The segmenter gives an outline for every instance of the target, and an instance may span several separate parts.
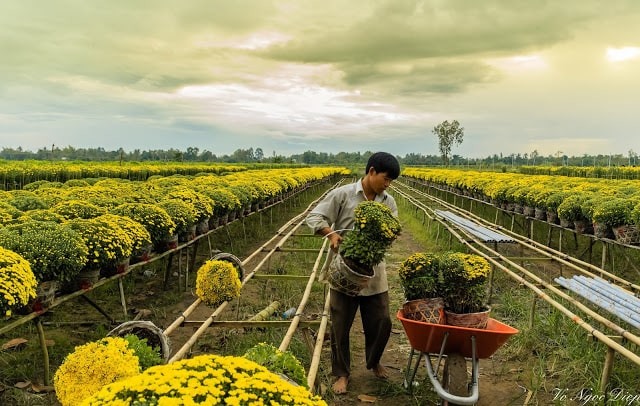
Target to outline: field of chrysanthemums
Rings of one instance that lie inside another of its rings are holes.
[[[179,243],[288,197],[313,184],[348,172],[345,168],[333,167],[152,163],[5,162],[0,165],[0,332],[6,339],[14,329],[25,327],[20,319],[33,319],[47,310],[47,293],[53,291],[67,296],[82,290],[95,279],[112,277],[121,272],[123,263],[131,265],[172,249]],[[547,168],[529,168],[518,173],[441,169],[405,168],[402,175],[490,203],[505,210],[520,213],[602,238],[617,239],[620,243],[634,246],[640,243],[640,188],[637,184],[637,169],[586,173],[582,169],[570,174]],[[55,389],[62,404],[77,404],[106,383],[117,380],[128,382],[92,398],[90,404],[111,404],[137,396],[137,404],[156,404],[163,385],[171,390],[170,380],[203,380],[210,383],[206,391],[195,393],[193,388],[185,390],[184,397],[214,404],[222,398],[215,388],[222,388],[233,397],[247,400],[276,399],[283,404],[322,404],[304,388],[282,385],[281,380],[254,363],[244,364],[247,357],[198,357],[157,369],[146,346],[129,337],[125,341],[111,338],[78,347],[67,365],[56,370]],[[272,347],[253,349],[259,365],[270,359],[291,363],[290,374],[300,365]],[[78,371],[89,368],[109,371],[98,380],[94,373],[88,383]],[[228,377],[245,376],[232,389],[228,384]],[[15,368],[7,356],[7,363],[0,366],[0,371]],[[103,359],[103,364],[87,364],[90,359]],[[9,383],[0,381],[0,391]],[[152,389],[146,392],[138,389],[147,386]],[[25,399],[21,404],[37,404]],[[138,372],[148,369],[152,371],[143,375]],[[31,383],[31,391],[38,389]]]
[[[47,311],[47,292],[73,296],[100,279],[118,275],[124,265],[144,261],[200,234],[288,197],[316,183],[349,170],[333,167],[323,168],[189,164],[49,163],[3,163],[0,172],[4,190],[0,192],[0,331],[7,338],[14,329],[25,327],[21,321],[35,318]],[[236,387],[237,394],[246,392],[247,399],[258,399],[262,396],[295,400],[303,404],[313,398],[306,388],[279,387],[281,379],[268,376],[256,364],[242,365],[238,359],[221,359],[191,360],[192,365],[172,366],[174,370],[190,371],[192,367],[199,370],[198,362],[217,366],[208,381],[225,380],[223,369],[228,374],[249,374],[258,378],[247,378],[246,385],[253,388],[257,382],[272,383],[261,390]],[[77,352],[88,351],[104,358],[105,383],[141,370],[143,365],[133,365],[131,356],[134,352],[142,363],[145,345],[108,338],[88,349],[78,348]],[[82,388],[95,387],[96,382],[84,382],[74,368],[87,369],[87,356],[72,367],[74,356],[70,354],[54,382],[62,404],[77,404],[82,396]],[[203,393],[196,396],[214,401],[215,394]],[[8,344],[7,351],[21,343]],[[2,369],[13,368],[7,364]]]

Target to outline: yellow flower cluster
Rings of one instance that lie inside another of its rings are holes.
[[[242,285],[238,275],[238,271],[232,263],[222,260],[208,260],[197,270],[196,287],[196,294],[204,303],[210,306],[216,306],[222,303],[239,297]]]
[[[484,258],[478,255],[461,253],[454,253],[450,256],[463,264],[462,270],[463,270],[462,276],[467,280],[472,281],[479,278],[486,278],[488,275],[491,269],[489,262]]]
[[[408,280],[415,276],[419,277],[434,274],[434,267],[437,274],[438,259],[436,255],[423,252],[417,252],[412,254],[402,262],[398,271],[401,279]]]
[[[0,247],[0,310],[6,319],[11,316],[13,310],[27,305],[31,299],[36,298],[36,290],[37,282],[29,263],[20,255],[12,251]]]
[[[312,395],[304,386],[295,386],[260,365],[243,357],[207,355],[203,355],[169,364],[151,367],[139,375],[104,386],[101,390],[82,402],[81,406],[122,406],[135,404],[139,406],[164,405],[291,405],[327,406],[319,396]]]
[[[101,340],[88,343],[77,347],[65,359],[54,375],[54,387],[56,391],[56,395],[62,406],[77,406],[84,400],[98,392],[103,386],[120,380],[138,375],[140,371],[138,357],[134,355],[134,350],[128,347],[128,342],[122,337],[108,337]]]

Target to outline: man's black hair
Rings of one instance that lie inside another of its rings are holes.
[[[400,173],[400,166],[398,160],[392,155],[388,153],[384,152],[376,152],[369,157],[367,164],[365,173],[369,173],[370,168],[373,167],[377,173],[385,172],[389,177],[393,179],[397,179]]]

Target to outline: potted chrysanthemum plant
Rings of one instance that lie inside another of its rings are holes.
[[[490,309],[487,303],[488,299],[488,288],[487,283],[491,267],[488,261],[479,255],[454,252],[441,254],[440,265],[442,277],[441,290],[444,298],[446,319],[447,324],[477,328],[485,328],[486,326]]]
[[[327,274],[328,280],[332,287],[348,295],[356,295],[363,289],[374,274],[374,266],[382,262],[386,252],[399,235],[401,230],[400,222],[387,206],[381,203],[373,201],[363,201],[357,205],[354,211],[355,216],[354,229],[348,232],[340,246],[339,255],[335,256],[334,262],[330,267]]]
[[[441,278],[439,263],[439,257],[435,254],[423,252],[418,252],[411,255],[402,262],[398,272],[406,301],[403,305],[403,310],[404,316],[410,319],[434,323],[444,323],[444,312],[443,314],[444,303],[441,290]]]
[[[36,297],[36,288],[37,282],[28,261],[18,254],[10,250],[0,247],[0,316],[4,318],[8,318],[12,316],[13,311],[28,305],[29,301]]]
[[[240,297],[240,291],[242,286],[238,270],[231,262],[224,260],[208,260],[197,270],[196,285],[196,294],[204,303],[210,306],[217,306],[224,302]]]

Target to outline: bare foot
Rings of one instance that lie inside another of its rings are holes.
[[[377,364],[373,369],[373,372],[377,378],[387,379],[389,376],[387,371],[381,364]]]
[[[337,379],[335,383],[333,384],[332,389],[335,394],[343,394],[347,392],[348,378],[349,377],[343,376],[342,376]]]

